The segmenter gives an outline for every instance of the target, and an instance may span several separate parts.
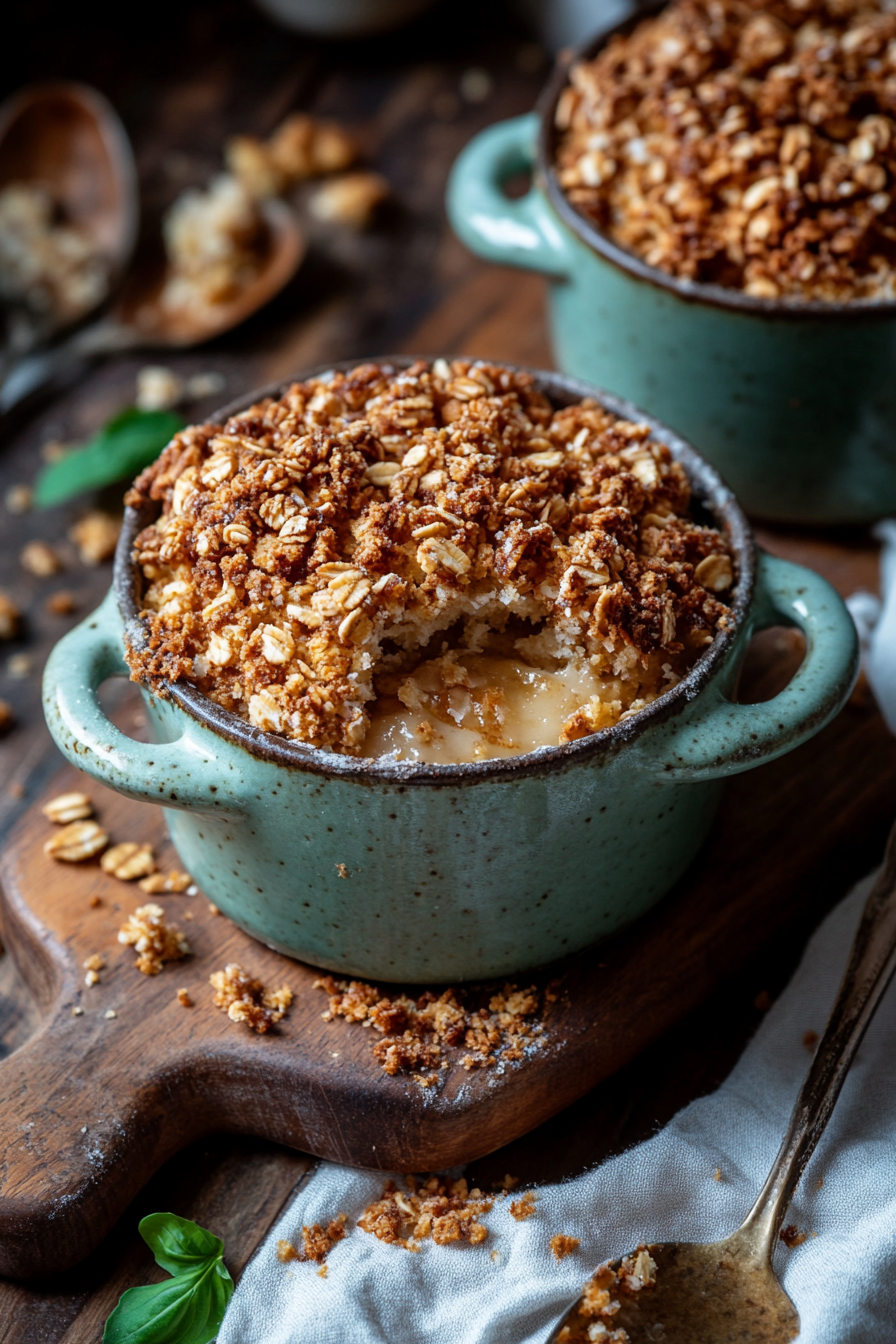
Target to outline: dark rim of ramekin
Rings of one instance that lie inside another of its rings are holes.
[[[691,281],[670,275],[646,263],[642,258],[613,242],[569,202],[558,181],[555,166],[555,149],[559,134],[555,125],[555,108],[561,93],[567,84],[570,69],[579,60],[592,58],[615,35],[628,33],[644,19],[657,14],[667,6],[665,0],[640,8],[623,21],[600,30],[577,48],[561,54],[537,104],[540,122],[537,150],[537,176],[557,214],[582,241],[608,261],[636,279],[667,291],[686,302],[722,308],[753,316],[775,319],[847,320],[890,319],[896,314],[896,299],[839,301],[762,298],[720,285]]]
[[[735,497],[716,471],[688,443],[625,400],[573,378],[498,361],[478,361],[532,374],[538,388],[560,407],[590,396],[620,418],[648,424],[654,438],[666,445],[688,474],[695,504],[702,504],[727,537],[737,564],[732,623],[716,637],[687,675],[650,705],[612,727],[565,745],[547,746],[518,756],[444,765],[396,760],[391,757],[356,757],[330,752],[262,730],[218,705],[189,683],[165,682],[159,690],[199,723],[259,758],[320,775],[344,777],[372,784],[441,784],[521,778],[613,756],[649,728],[677,715],[705,688],[727,657],[753,597],[757,556],[750,526]],[[133,545],[139,531],[157,518],[160,506],[154,504],[138,509],[127,507],[115,558],[114,587],[127,638],[136,649],[145,643],[145,628],[138,615],[142,581]],[[267,397],[277,397],[293,383],[330,372],[346,372],[366,362],[397,372],[423,357],[428,362],[437,357],[383,356],[375,359],[334,361],[240,397],[207,418],[218,424]]]

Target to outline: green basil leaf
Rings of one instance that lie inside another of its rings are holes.
[[[212,1233],[191,1221],[170,1213],[156,1213],[144,1217],[139,1224],[139,1233],[152,1251],[157,1263],[171,1274],[176,1275],[206,1263],[210,1259],[220,1259],[224,1249],[223,1241]]]
[[[43,469],[36,480],[35,501],[39,507],[50,507],[92,489],[97,489],[135,475],[154,460],[176,432],[184,426],[183,419],[171,411],[142,411],[137,408],[128,408],[109,421],[87,445],[71,452]]]
[[[232,1278],[217,1257],[194,1269],[177,1275],[162,1283],[127,1290],[106,1322],[102,1344],[209,1344],[216,1337],[233,1290]]]

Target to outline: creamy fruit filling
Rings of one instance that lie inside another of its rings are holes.
[[[126,651],[133,678],[161,689],[183,680],[259,728],[318,747],[350,754],[448,762],[514,755],[596,733],[650,703],[682,677],[730,620],[728,600],[736,578],[728,540],[716,527],[693,516],[687,474],[646,425],[621,420],[592,400],[556,407],[538,388],[532,375],[489,364],[438,360],[401,370],[374,363],[302,382],[220,424],[196,425],[180,433],[127,496],[133,506],[161,503],[161,513],[136,539],[134,558],[145,580],[140,627]]]

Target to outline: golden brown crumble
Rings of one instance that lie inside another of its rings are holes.
[[[321,1265],[335,1244],[347,1236],[345,1225],[348,1217],[343,1213],[339,1213],[336,1218],[330,1220],[326,1227],[319,1224],[302,1227],[302,1249],[300,1250],[287,1240],[279,1240],[277,1250],[277,1257],[283,1262],[294,1260],[301,1262],[311,1261]]]
[[[475,1188],[469,1189],[466,1179],[451,1180],[437,1175],[419,1183],[412,1175],[405,1178],[406,1190],[402,1191],[391,1180],[386,1184],[381,1198],[369,1206],[358,1221],[358,1227],[389,1244],[398,1245],[409,1251],[420,1251],[420,1242],[428,1238],[441,1246],[461,1239],[476,1245],[488,1237],[487,1229],[477,1220],[493,1207],[494,1199]]]
[[[284,1017],[294,998],[293,992],[284,986],[268,993],[260,981],[253,978],[236,963],[232,963],[210,977],[210,983],[215,990],[214,1004],[226,1012],[232,1021],[245,1023],[259,1034],[265,1034]]]
[[[427,990],[415,999],[402,994],[393,998],[384,997],[377,987],[358,981],[337,981],[329,974],[313,983],[331,996],[328,1010],[322,1016],[327,1021],[337,1017],[372,1027],[383,1037],[374,1044],[372,1054],[387,1074],[410,1073],[427,1087],[438,1077],[433,1070],[448,1068],[447,1047],[467,1050],[460,1060],[464,1068],[493,1067],[500,1061],[521,1060],[526,1049],[536,1048],[544,1041],[544,1024],[537,1019],[541,1000],[535,986],[520,991],[515,985],[506,985],[500,993],[488,993],[480,1007],[482,995],[473,990],[446,990],[439,995]]]
[[[580,1244],[580,1239],[564,1234],[557,1234],[549,1240],[550,1249],[557,1260],[561,1261],[576,1250]]]
[[[163,690],[165,681],[188,681],[219,703],[262,729],[342,752],[361,753],[375,701],[426,709],[424,717],[476,728],[488,741],[503,742],[501,692],[476,687],[458,657],[493,652],[545,669],[582,665],[597,689],[560,728],[563,742],[592,733],[649,703],[680,678],[730,617],[723,599],[734,581],[729,545],[720,532],[689,518],[690,490],[684,470],[645,425],[621,421],[591,400],[558,410],[536,388],[532,376],[490,364],[438,360],[399,372],[373,364],[309,380],[220,424],[196,425],[180,433],[131,489],[128,504],[161,503],[161,516],[137,537],[135,555],[146,582],[141,619],[144,633],[126,651],[133,678]]]
[[[674,0],[658,16],[643,20],[628,36],[615,36],[595,58],[575,65],[557,107],[559,181],[572,205],[621,245],[673,276],[738,288],[758,297],[838,300],[895,298],[896,220],[892,189],[896,159],[893,89],[896,66],[896,12],[877,0]]]
[[[788,1224],[780,1231],[779,1238],[788,1248],[792,1249],[804,1243],[807,1238],[807,1233],[799,1231],[795,1224]]]
[[[819,1038],[819,1033],[813,1030],[807,1030],[803,1037],[803,1045],[810,1051],[814,1049],[818,1042]]]
[[[535,1212],[535,1206],[537,1198],[533,1191],[529,1190],[524,1193],[520,1198],[511,1202],[510,1207],[510,1212],[514,1219],[518,1221],[524,1221],[531,1217]]]
[[[44,852],[57,861],[70,862],[80,862],[101,853],[109,843],[109,836],[95,820],[77,820],[61,827],[44,845]]]
[[[178,989],[176,997],[178,1003],[184,1007],[190,1007],[194,1006],[194,1002],[186,988],[183,987]]]
[[[151,872],[139,882],[140,888],[149,894],[180,894],[186,891],[190,887],[192,880],[189,874],[178,870],[172,870],[167,874],[156,872]]]
[[[635,1252],[621,1261],[617,1271],[609,1264],[601,1265],[585,1286],[580,1303],[571,1318],[557,1334],[557,1344],[585,1344],[589,1341],[599,1341],[603,1344],[628,1344],[629,1334],[622,1328],[613,1328],[613,1322],[624,1300],[653,1285],[656,1280],[656,1265],[646,1245],[640,1245]]]
[[[101,868],[106,872],[124,881],[131,881],[144,877],[155,870],[155,858],[151,845],[134,842],[122,842],[113,846],[104,853],[100,861]]]
[[[118,934],[118,941],[123,944],[133,946],[137,956],[136,968],[145,975],[155,975],[161,972],[164,963],[181,959],[191,950],[179,928],[165,924],[165,913],[161,907],[155,904],[148,904],[138,908],[121,928]]]

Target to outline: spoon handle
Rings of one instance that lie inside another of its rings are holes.
[[[751,1243],[754,1254],[770,1261],[783,1219],[797,1183],[827,1123],[857,1049],[896,969],[896,824],[889,834],[883,867],[869,895],[852,946],[850,957],[830,1018],[792,1112],[787,1131],[767,1179],[739,1234]]]
[[[85,367],[86,363],[97,356],[135,348],[141,343],[138,332],[106,318],[83,328],[63,342],[55,346],[27,354],[0,376],[0,416],[5,415],[28,396],[49,384],[74,378]]]

